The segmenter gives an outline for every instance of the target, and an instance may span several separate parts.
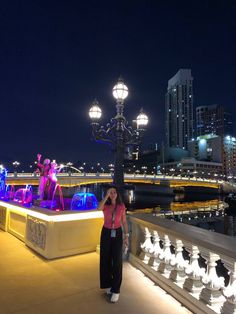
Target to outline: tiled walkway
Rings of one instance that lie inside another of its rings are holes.
[[[189,314],[190,312],[162,290],[156,286],[139,271],[132,267],[129,263],[125,263],[122,289],[120,299],[116,304],[109,303],[104,294],[99,288],[98,284],[99,280],[98,274],[99,262],[99,255],[95,253],[86,254],[48,261],[37,255],[29,249],[20,241],[8,233],[4,232],[0,230],[0,314],[7,314],[13,313],[24,314],[72,314],[76,313],[85,314],[95,313],[108,314],[115,313],[124,314],[128,313],[141,314]]]

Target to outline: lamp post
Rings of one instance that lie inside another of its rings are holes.
[[[140,144],[143,133],[148,123],[148,118],[146,114],[141,110],[141,111],[136,120],[137,127],[135,128],[129,126],[128,122],[123,114],[124,106],[124,101],[128,95],[128,89],[121,78],[117,83],[113,88],[113,95],[116,100],[116,116],[112,118],[109,123],[105,127],[99,124],[99,120],[102,115],[102,111],[97,100],[93,100],[92,106],[89,111],[89,115],[91,119],[93,137],[97,142],[101,143],[105,143],[111,145],[115,152],[114,173],[113,183],[120,189],[121,193],[124,185],[124,174],[123,165],[124,159],[125,147],[129,146],[138,145]]]
[[[19,167],[20,163],[21,162],[15,161],[13,162],[12,163],[12,164],[15,169],[14,173],[15,173],[16,176],[18,165]]]

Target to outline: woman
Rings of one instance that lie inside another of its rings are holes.
[[[108,190],[104,199],[100,202],[99,207],[100,210],[103,210],[104,218],[104,223],[101,234],[100,249],[100,285],[101,289],[107,289],[107,294],[111,297],[110,301],[113,303],[117,302],[119,298],[121,282],[122,282],[122,260],[123,238],[124,240],[124,244],[127,248],[128,244],[128,226],[126,218],[126,212],[125,207],[123,203],[116,187],[112,187],[108,189]],[[124,238],[123,235],[123,230],[124,232]]]

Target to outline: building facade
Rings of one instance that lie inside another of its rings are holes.
[[[228,135],[222,138],[222,137],[217,135],[211,134],[208,134],[200,136],[193,140],[189,144],[189,150],[190,156],[198,161],[204,162],[217,163],[222,163],[222,168],[220,173],[226,178],[235,177],[236,175],[236,138]]]
[[[193,79],[190,69],[180,69],[168,82],[168,86],[166,96],[165,104],[166,126],[166,141],[168,147],[174,147],[188,150],[188,144],[189,140],[193,138],[194,131],[193,122]]]
[[[184,158],[177,162],[173,162],[167,163],[164,165],[165,169],[165,174],[169,175],[187,177],[207,178],[216,179],[221,179],[222,177],[222,163],[203,161],[196,160],[195,158]]]
[[[223,106],[219,105],[209,105],[207,106],[198,106],[196,109],[196,134],[197,136],[201,136],[207,134],[215,134],[220,136],[223,138],[227,135],[232,135],[233,130],[232,125],[232,115],[228,112],[226,112]]]
[[[236,138],[228,135],[224,137],[223,145],[224,149],[223,160],[223,170],[226,177],[228,178],[232,177],[232,178],[236,177]]]
[[[205,134],[207,135],[198,136],[197,138],[190,141],[188,147],[189,145],[189,152],[191,157],[195,158],[200,161],[216,162],[221,163],[223,162],[222,151],[222,140],[220,136],[212,134]]]

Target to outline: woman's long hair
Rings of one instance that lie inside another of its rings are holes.
[[[112,187],[111,185],[108,189],[112,188],[116,190],[117,196],[116,201],[116,205],[122,204],[123,203],[121,195],[117,187],[112,185]],[[110,197],[109,197],[106,202],[105,204],[107,205],[111,205],[111,201]]]

